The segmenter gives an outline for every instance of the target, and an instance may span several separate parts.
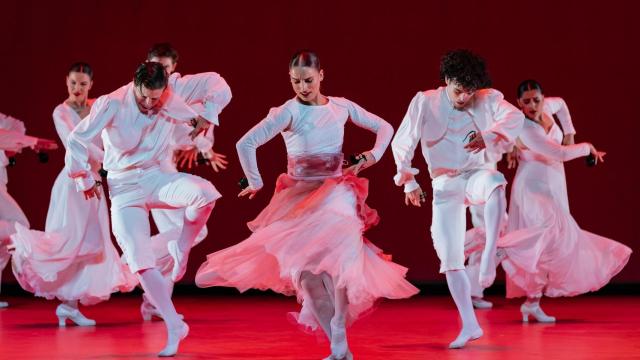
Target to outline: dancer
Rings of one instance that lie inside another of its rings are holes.
[[[269,289],[287,295],[297,295],[303,310],[293,315],[298,323],[314,330],[321,328],[330,340],[331,355],[326,359],[352,359],[346,336],[346,326],[371,307],[377,298],[406,298],[419,291],[404,279],[407,269],[384,258],[380,250],[363,237],[362,232],[378,222],[377,212],[365,204],[368,188],[368,180],[357,177],[358,172],[379,161],[393,134],[392,126],[345,98],[327,97],[319,91],[324,76],[318,56],[309,50],[295,53],[289,64],[289,73],[295,97],[279,107],[271,109],[268,115],[237,142],[241,164],[250,185],[237,196],[254,198],[263,186],[256,159],[256,149],[280,133],[284,138],[288,155],[288,172],[278,178],[274,194],[268,206],[248,226],[254,232],[248,239],[236,245],[209,255],[198,271],[195,282],[199,286],[229,286],[244,291],[250,288]],[[376,142],[373,149],[362,154],[362,161],[342,172],[344,126],[348,119],[359,126],[376,133]]]
[[[229,103],[232,96],[230,88],[224,79],[218,74],[214,72],[209,72],[183,76],[175,72],[179,57],[178,52],[168,43],[153,44],[147,55],[147,61],[161,63],[169,75],[168,84],[169,88],[195,110],[205,118],[212,120],[215,125],[219,125],[218,119],[221,112]],[[177,165],[186,165],[190,169],[199,152],[204,157],[216,172],[226,168],[227,161],[225,156],[213,151],[214,135],[214,126],[210,126],[208,130],[192,140],[188,134],[193,128],[186,124],[175,124],[176,128],[167,154],[161,163],[163,170],[168,173],[177,173]],[[150,210],[159,233],[151,238],[157,260],[156,264],[171,286],[171,293],[174,285],[171,279],[171,271],[173,267],[173,258],[169,255],[167,245],[169,241],[176,240],[183,225],[184,209],[163,209],[158,208]],[[153,316],[161,318],[161,315],[144,294],[141,306],[141,313],[144,320],[149,321]],[[207,237],[207,228],[205,224],[193,244],[194,247]]]
[[[113,292],[132,290],[137,281],[122,262],[111,240],[107,204],[103,196],[96,201],[87,202],[82,194],[75,191],[74,181],[69,177],[67,168],[63,168],[53,184],[44,232],[28,229],[28,225],[17,225],[17,232],[11,236],[15,249],[13,255],[13,270],[18,283],[26,290],[46,299],[58,298],[61,302],[55,312],[61,327],[66,326],[67,319],[79,326],[93,326],[96,322],[85,317],[79,309],[77,304],[91,305],[108,299]],[[66,146],[69,134],[82,119],[89,114],[94,99],[87,98],[93,83],[93,71],[90,64],[79,62],[70,66],[66,80],[68,98],[54,109],[53,118],[55,127],[62,143]],[[100,177],[97,172],[100,168],[103,157],[102,143],[98,137],[89,146],[91,177],[99,182]]]
[[[561,146],[566,137],[555,123],[552,116],[557,113],[560,120],[564,119],[563,129],[571,128],[569,110],[561,98],[545,98],[540,84],[532,79],[521,83],[518,88],[518,104],[526,116],[525,124],[517,142],[519,163],[511,192],[507,235],[499,243],[509,244],[518,238],[517,230],[524,229],[537,230],[540,234],[532,251],[526,250],[530,255],[522,254],[518,247],[506,248],[506,257],[501,263],[507,275],[507,298],[527,296],[520,309],[525,323],[532,315],[538,322],[555,322],[555,317],[547,315],[540,307],[541,295],[552,297],[573,296],[600,289],[626,265],[632,250],[622,244],[581,229],[570,213],[563,162],[591,154],[600,162],[604,161],[605,152],[599,151],[590,143]],[[535,269],[531,270],[519,259],[525,259],[529,262],[535,257]]]
[[[8,263],[11,257],[9,250],[10,237],[15,231],[16,224],[20,224],[24,226],[29,227],[29,223],[26,216],[12,196],[7,192],[8,177],[6,168],[9,164],[9,158],[14,156],[25,147],[31,147],[37,152],[41,150],[52,150],[57,148],[57,144],[53,140],[41,139],[25,135],[25,127],[23,122],[10,116],[0,113],[0,285],[2,272]],[[0,308],[6,308],[9,304],[4,301],[0,301]]]
[[[160,63],[146,61],[137,68],[132,82],[111,93],[97,99],[88,117],[83,120],[69,136],[67,160],[70,174],[76,181],[77,189],[83,192],[90,202],[99,194],[99,187],[88,175],[91,169],[88,163],[90,142],[101,133],[104,144],[104,167],[108,174],[113,231],[132,272],[137,274],[141,285],[149,299],[162,315],[167,329],[167,344],[158,356],[172,356],[176,354],[180,341],[188,335],[189,326],[179,318],[171,299],[168,285],[156,265],[156,258],[150,246],[149,208],[185,208],[183,227],[177,240],[168,242],[168,250],[174,261],[172,280],[177,281],[183,276],[191,246],[207,220],[220,194],[210,182],[190,174],[164,172],[160,164],[167,152],[176,123],[192,123],[194,127],[191,135],[194,137],[207,128],[212,121],[199,115],[184,103],[182,99],[167,88],[168,76]]]
[[[392,147],[398,171],[394,179],[397,186],[404,185],[405,204],[419,207],[427,199],[414,177],[419,171],[410,166],[418,142],[422,142],[422,152],[428,165],[433,187],[433,216],[431,230],[434,246],[441,262],[440,272],[445,273],[451,294],[458,309],[463,325],[459,335],[448,347],[461,349],[468,341],[481,337],[483,333],[477,321],[471,301],[469,280],[464,270],[464,252],[466,220],[464,211],[468,205],[483,205],[486,235],[487,240],[482,254],[479,275],[480,286],[486,287],[492,283],[495,277],[495,266],[493,262],[502,215],[506,208],[504,176],[496,170],[495,164],[515,139],[522,126],[523,114],[505,100],[500,92],[487,88],[490,83],[483,59],[466,50],[456,50],[448,53],[441,59],[440,74],[446,86],[419,93],[414,97],[392,143]]]

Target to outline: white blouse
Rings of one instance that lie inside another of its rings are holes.
[[[471,104],[461,111],[454,108],[447,96],[445,87],[417,93],[412,100],[392,143],[392,148],[397,168],[397,173],[394,180],[397,186],[405,185],[405,192],[411,192],[419,187],[413,176],[420,172],[410,165],[419,141],[432,178],[445,173],[453,173],[478,168],[494,168],[495,164],[514,143],[523,125],[524,115],[515,107],[503,99],[502,93],[493,89],[483,89],[476,92]],[[464,147],[470,139],[459,139],[459,134],[452,130],[455,121],[466,121],[471,120],[478,133],[482,136],[487,147],[476,154],[468,154]],[[458,161],[449,160],[457,154]]]
[[[314,106],[304,105],[294,98],[279,107],[271,109],[268,115],[241,138],[236,145],[241,164],[250,186],[254,189],[259,189],[264,185],[259,172],[256,156],[256,149],[280,133],[284,139],[288,155],[293,156],[336,153],[341,153],[344,135],[344,126],[349,119],[358,126],[376,133],[376,142],[371,152],[378,162],[381,158],[393,135],[393,129],[391,125],[379,117],[365,110],[353,102],[343,98],[329,97],[327,104]]]
[[[184,100],[168,88],[169,93],[165,102],[158,112],[145,114],[140,111],[135,100],[133,82],[109,94],[99,97],[93,105],[89,115],[79,123],[69,135],[67,143],[67,153],[65,159],[70,176],[75,178],[78,191],[84,191],[95,185],[89,174],[91,170],[89,163],[89,145],[96,136],[101,135],[104,147],[104,156],[103,165],[106,171],[121,171],[137,168],[146,168],[160,164],[168,152],[176,124],[186,123],[199,115],[187,105]],[[212,123],[213,119],[205,118]]]

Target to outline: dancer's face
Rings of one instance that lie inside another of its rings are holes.
[[[147,61],[152,62],[157,62],[162,64],[167,74],[172,74],[175,70],[177,66],[177,62],[176,64],[171,57],[153,57]]]
[[[152,111],[156,111],[160,109],[163,104],[167,94],[166,87],[161,89],[149,89],[142,85],[140,86],[134,86],[134,92],[137,104],[140,110],[144,113]]]
[[[524,92],[521,97],[517,101],[519,106],[527,118],[537,120],[542,114],[542,110],[544,101],[544,97],[542,93],[536,89],[532,89]]]
[[[447,94],[453,105],[455,109],[462,110],[468,105],[475,94],[475,90],[467,89],[454,80],[447,78],[446,77],[445,81],[447,85],[446,90]]]
[[[69,96],[71,100],[80,102],[84,101],[88,98],[88,94],[93,84],[91,79],[88,74],[72,71],[67,75],[66,80],[67,88]]]
[[[319,71],[312,67],[297,66],[295,67],[291,67],[289,72],[291,84],[294,91],[301,102],[315,105],[319,104],[321,99],[320,88],[321,82],[323,79],[323,70]]]

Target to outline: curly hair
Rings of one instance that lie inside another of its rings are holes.
[[[450,51],[441,58],[440,69],[440,76],[442,81],[448,78],[460,84],[464,89],[475,90],[489,87],[491,83],[490,77],[486,70],[485,62],[482,58],[468,50],[462,49]]]

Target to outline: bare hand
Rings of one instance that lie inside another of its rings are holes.
[[[197,118],[192,120],[191,123],[194,128],[194,130],[189,133],[191,140],[195,139],[199,134],[207,130],[211,124],[205,119],[203,117],[199,116]]]
[[[563,136],[562,145],[574,145],[575,143],[574,134],[567,134]]]
[[[100,182],[96,182],[93,187],[89,189],[84,191],[84,195],[86,201],[94,197],[95,196],[99,201],[101,198],[101,189],[100,189],[102,184]]]
[[[253,199],[260,190],[261,189],[254,189],[249,186],[241,191],[238,195],[238,197],[243,197],[248,195],[249,197],[249,199]]]
[[[590,154],[594,156],[596,158],[596,162],[604,162],[604,157],[606,154],[606,152],[599,151],[591,144],[589,144],[590,150]]]
[[[506,157],[508,168],[509,169],[514,169],[517,167],[518,161],[518,150],[517,146],[514,146],[511,152],[506,153]]]
[[[219,172],[220,170],[219,169],[223,170],[227,168],[228,162],[226,159],[226,155],[214,152],[213,149],[211,149],[205,153],[203,153],[203,156],[208,159],[212,167],[215,172]]]
[[[418,187],[418,188],[408,193],[405,193],[405,205],[409,206],[410,205],[416,206],[417,207],[421,207],[421,203],[426,202],[426,196],[420,187]]]
[[[56,142],[52,140],[38,138],[36,143],[34,147],[34,151],[39,152],[37,151],[44,150],[54,150],[58,148],[58,146]]]
[[[463,147],[469,152],[477,153],[482,150],[486,148],[486,145],[482,136],[480,132],[474,134],[471,141],[466,145]]]
[[[187,168],[189,171],[197,160],[198,149],[194,148],[188,150],[176,150],[174,153],[174,161],[179,168],[184,168],[186,163]]]
[[[371,152],[369,151],[362,153],[366,158],[366,161],[361,161],[356,164],[343,169],[343,175],[352,174],[357,176],[359,172],[367,168],[372,166],[377,162],[375,158]]]

